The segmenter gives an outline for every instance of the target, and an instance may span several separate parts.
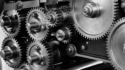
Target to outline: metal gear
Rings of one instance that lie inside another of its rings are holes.
[[[35,8],[31,10],[28,14],[26,20],[26,28],[28,32],[28,33],[30,36],[32,38],[36,40],[38,40],[43,41],[47,36],[49,31],[48,22],[47,18],[45,14],[45,10],[42,8]]]
[[[42,44],[43,43],[37,42],[33,42],[35,43],[31,43],[28,48],[27,53],[27,60],[28,62],[32,67],[33,68],[37,70],[47,70],[51,69],[52,65],[51,66],[52,62],[52,53],[51,55],[50,50],[47,50],[49,49]]]
[[[2,17],[1,22],[1,26],[3,29],[6,35],[7,34],[9,36],[14,37],[19,33],[21,24],[20,21],[20,17],[17,11],[15,10],[10,10],[8,11],[3,11],[1,17]]]
[[[113,66],[118,70],[125,70],[125,18],[123,18],[119,20],[111,31],[108,37],[107,44],[107,49],[109,57]]]
[[[64,27],[60,28],[62,29],[57,30],[56,35],[57,40],[58,40],[64,43],[65,44],[69,43],[71,39],[72,33],[71,29],[69,28],[71,27],[66,26]]]
[[[80,35],[81,35],[88,39],[94,39],[92,40],[98,39],[104,36],[109,32],[112,27],[112,23],[113,23],[115,19],[116,9],[116,0],[73,0],[72,2],[73,8],[72,15],[75,23],[74,26]]]
[[[5,38],[4,42],[3,40],[2,48],[0,52],[2,58],[5,60],[8,65],[9,66],[13,68],[18,68],[22,62],[22,56],[20,46],[16,40],[10,37],[6,37],[8,38]]]
[[[50,27],[54,27],[59,26],[62,22],[64,18],[63,17],[63,11],[59,10],[61,9],[54,9],[56,8],[49,10],[47,13],[48,19],[50,23],[49,24]]]

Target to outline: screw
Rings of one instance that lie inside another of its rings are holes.
[[[82,50],[85,50],[85,46],[83,44],[81,47]]]
[[[22,9],[23,7],[23,3],[21,2],[20,1],[17,5],[17,9]]]

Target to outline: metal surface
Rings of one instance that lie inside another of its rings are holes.
[[[116,25],[112,30],[110,34],[109,35],[107,43],[107,48],[109,57],[111,60],[112,65],[118,70],[124,70],[125,68],[125,52],[124,54],[125,46],[125,35],[124,37],[125,33],[125,18],[123,18],[119,20]]]
[[[73,8],[72,15],[74,19],[75,23],[74,25],[76,29],[80,34],[86,38],[91,39],[98,39],[104,36],[109,30],[112,26],[112,25],[115,15],[116,11],[115,13],[115,1],[113,0],[98,0],[100,1],[96,0],[73,0]]]
[[[47,49],[42,43],[38,42],[33,42],[35,43],[30,44],[27,51],[27,58],[28,62],[32,67],[33,68],[37,70],[48,70],[49,68],[50,66],[51,68],[51,55]]]
[[[49,30],[47,29],[49,29],[48,26],[48,22],[47,18],[43,9],[39,9],[35,8],[37,9],[32,9],[28,14],[26,20],[26,26],[28,33],[32,39],[33,38],[35,40],[41,40],[41,41],[45,39],[47,35]]]

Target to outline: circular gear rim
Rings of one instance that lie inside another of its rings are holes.
[[[116,22],[116,24],[109,34],[108,38],[107,38],[107,53],[110,60],[111,60],[111,63],[114,68],[118,70],[123,70],[124,67],[122,67],[118,63],[116,59],[118,59],[118,58],[115,58],[116,56],[115,56],[116,54],[115,55],[112,48],[112,43],[113,43],[112,38],[114,38],[116,32],[117,32],[117,30],[119,30],[119,27],[123,26],[125,24],[125,17],[120,19]],[[119,42],[117,41],[117,42]],[[122,61],[122,62],[124,62]],[[114,39],[113,39],[114,40]],[[117,51],[117,50],[116,50]],[[123,53],[123,52],[122,52]],[[118,54],[117,54],[118,55]]]
[[[2,29],[5,33],[6,35],[12,37],[16,37],[20,31],[21,27],[21,21],[19,13],[18,14],[17,10],[14,9],[16,13],[16,15],[18,19],[18,25],[17,29],[15,33],[11,33],[7,32],[5,28],[1,25]],[[5,11],[3,11],[1,16],[1,19],[4,15],[3,14]],[[2,23],[5,21],[1,20]],[[13,11],[12,9],[11,11]]]
[[[45,10],[42,8],[34,8],[29,11],[27,16],[26,17],[26,29],[28,33],[28,34],[30,37],[31,38],[34,40],[42,41],[45,40],[48,34],[49,30],[49,28],[41,34],[44,35],[40,37],[42,38],[37,37],[39,38],[33,36],[29,30],[27,23],[28,23],[28,17],[30,17],[30,13],[31,14],[36,11],[40,13],[41,15],[42,13],[42,17],[44,14],[44,19],[46,15],[45,14]]]
[[[45,63],[47,63],[47,67],[46,65],[43,70],[48,70],[52,68],[53,58],[53,54],[51,52],[53,51],[49,50],[51,49],[45,46],[46,44],[41,43],[43,42],[36,41],[31,43],[30,43],[27,49],[27,60],[28,62],[28,57],[30,53],[29,53],[31,49],[32,48],[36,45],[42,46],[43,49],[45,49],[43,50],[47,52],[45,53],[49,55],[47,55],[48,59],[46,60],[49,60]],[[30,65],[32,69],[36,69],[38,68],[36,68],[32,65]],[[41,70],[41,69],[37,69],[39,70]]]
[[[20,46],[16,39],[15,39],[11,37],[6,37],[3,42],[2,47],[3,49],[3,45],[4,46],[6,41],[11,40],[15,41],[14,42],[14,44],[15,42],[18,47],[19,52],[20,51],[18,59],[18,62],[14,64],[12,64],[5,60],[6,64],[11,67],[13,68],[17,68],[21,65],[22,61],[21,63],[22,59],[22,55],[21,52],[22,54]]]
[[[113,12],[111,13],[113,13],[112,16],[112,20],[111,24],[109,28],[104,30],[103,32],[96,34],[94,34],[88,33],[81,29],[79,23],[78,24],[74,14],[74,10],[72,10],[71,14],[72,12],[72,16],[74,20],[74,27],[77,32],[82,36],[86,38],[91,40],[95,40],[99,39],[103,37],[110,32],[110,31],[114,24],[115,17],[116,11],[116,6],[117,8],[116,4],[117,5],[116,1],[117,2],[116,0],[112,0],[112,5],[113,9],[112,7]],[[71,5],[74,9],[74,4],[76,3],[73,3],[77,0],[73,0],[72,2],[71,0]],[[79,0],[79,1],[80,1],[81,0]]]

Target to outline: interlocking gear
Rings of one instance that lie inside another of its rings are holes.
[[[3,29],[5,33],[6,34],[11,37],[14,37],[19,33],[20,29],[20,18],[18,12],[15,10],[11,10],[7,11],[4,11],[1,16],[2,17],[1,22],[1,26]]]
[[[112,25],[115,19],[116,9],[116,0],[74,0],[72,1],[73,5],[73,8],[72,15],[75,23],[74,26],[80,35],[81,35],[88,39],[98,39],[104,36],[109,32],[112,27]]]
[[[107,44],[107,48],[109,57],[111,60],[112,65],[118,70],[125,70],[125,18],[123,18],[119,20],[111,31],[108,38]]]
[[[51,65],[52,67],[51,63],[52,65],[52,55],[50,51],[50,49],[49,51],[47,47],[44,47],[46,46],[39,42],[35,42],[31,44],[30,44],[27,51],[27,60],[28,62],[32,67],[33,68],[37,70],[46,70],[51,69]]]
[[[3,40],[2,48],[0,52],[1,56],[6,62],[10,67],[14,68],[18,68],[22,62],[22,59],[23,55],[22,57],[20,46],[16,40],[10,37],[6,37],[8,38],[5,38],[4,42]]]
[[[45,14],[45,10],[42,8],[34,8],[36,9],[32,9],[28,14],[26,20],[26,26],[28,33],[32,39],[33,38],[35,40],[41,40],[42,41],[47,37],[49,29],[48,26],[48,22],[47,18]]]

